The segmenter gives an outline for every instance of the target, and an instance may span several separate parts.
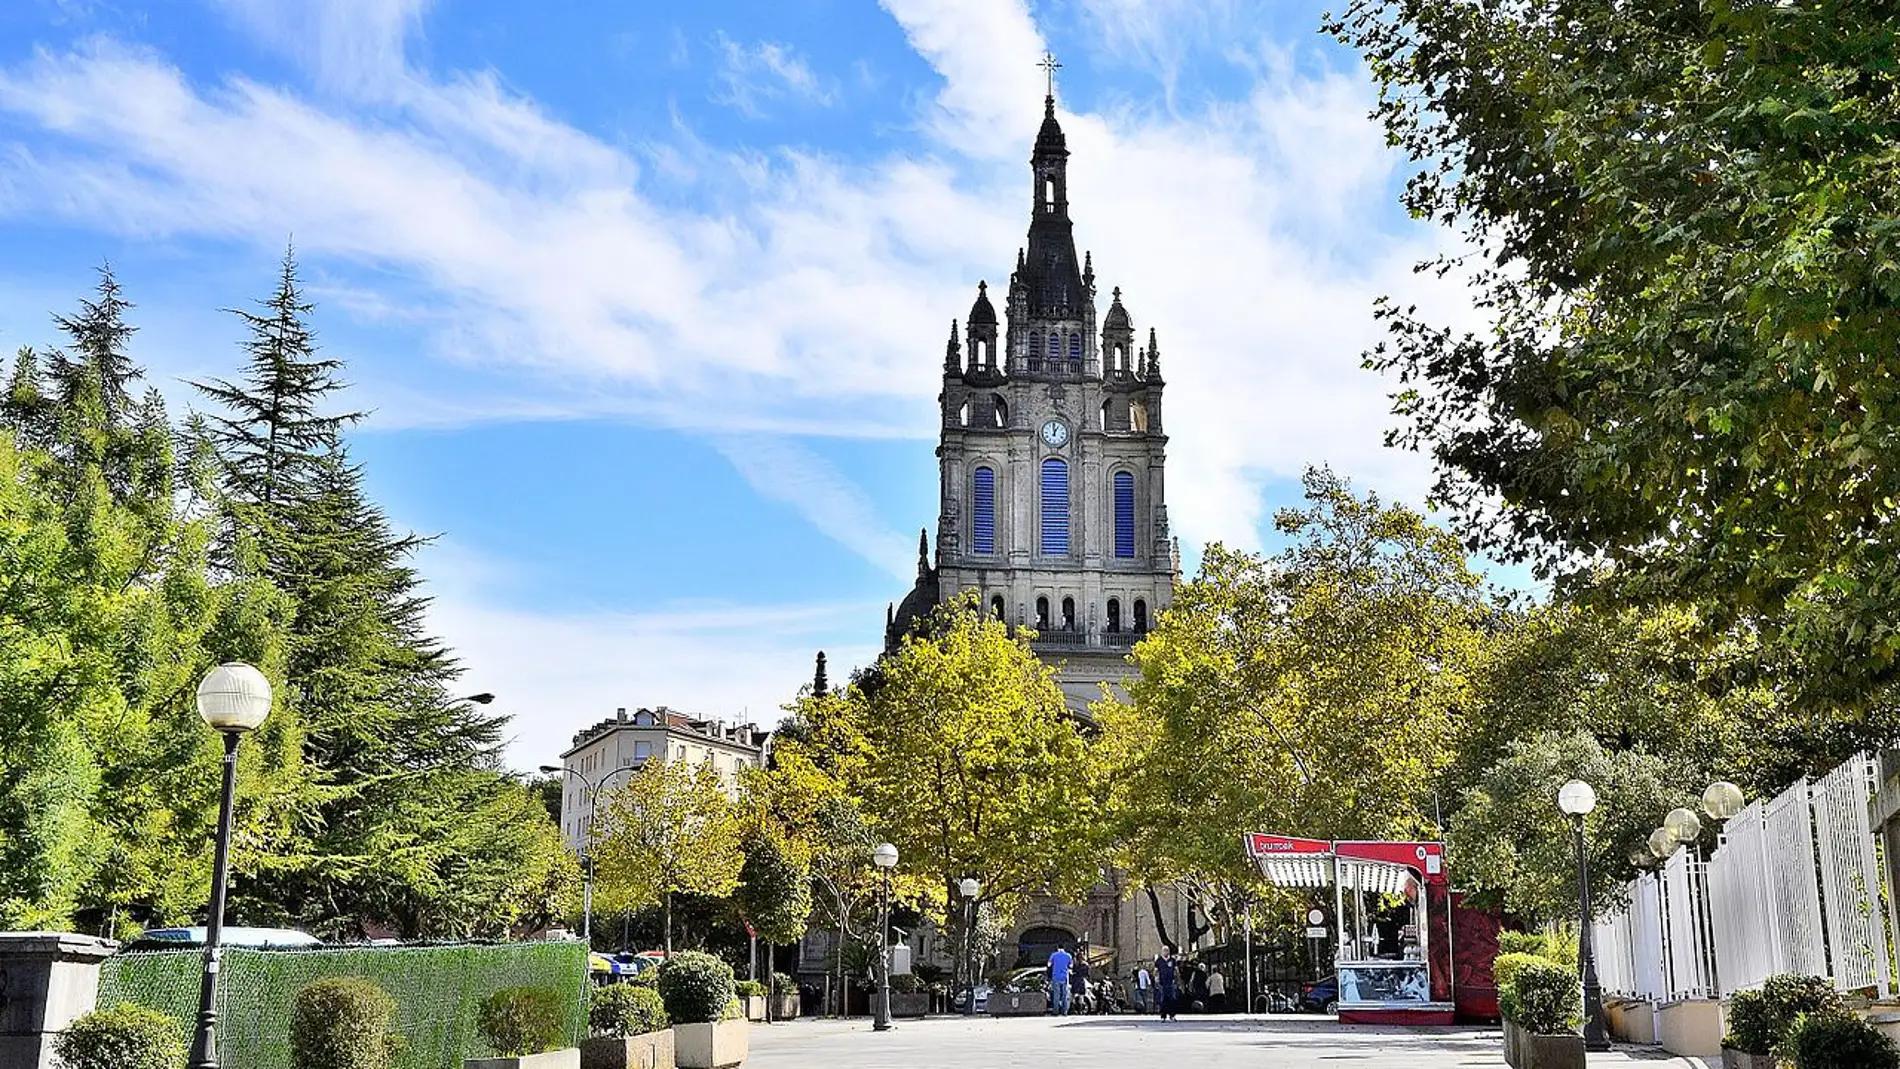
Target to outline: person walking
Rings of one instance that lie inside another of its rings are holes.
[[[1176,1017],[1178,1007],[1176,1005],[1177,965],[1172,947],[1164,947],[1162,952],[1155,961],[1157,986],[1156,1007],[1161,1020],[1170,1020]]]
[[[1143,1013],[1148,1012],[1152,983],[1152,975],[1144,962],[1137,967],[1134,978],[1136,1009]]]
[[[1089,989],[1090,966],[1085,950],[1076,957],[1072,967],[1071,978],[1072,1011],[1082,1013],[1093,1012],[1089,1003],[1090,987]]]
[[[1220,971],[1210,969],[1206,982],[1207,1000],[1207,1010],[1212,1013],[1221,1013],[1226,1011],[1226,991],[1224,975]]]
[[[1059,1016],[1067,1016],[1070,1010],[1071,996],[1070,985],[1074,958],[1065,948],[1058,946],[1049,958],[1049,983],[1052,1012]]]

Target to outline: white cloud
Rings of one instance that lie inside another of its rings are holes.
[[[485,72],[431,80],[404,65],[400,51],[425,4],[384,0],[361,28],[337,29],[335,3],[308,8],[230,0],[265,32],[288,35],[307,18],[310,60],[329,86],[375,87],[380,105],[367,113],[241,80],[198,86],[154,53],[105,43],[0,68],[0,108],[54,135],[0,157],[0,214],[64,216],[132,235],[237,238],[274,248],[290,230],[307,258],[372,266],[432,295],[443,326],[430,332],[437,355],[515,377],[491,396],[426,397],[418,406],[377,403],[379,422],[426,423],[614,414],[672,427],[766,434],[929,435],[945,320],[962,317],[978,277],[1002,284],[1027,221],[1022,156],[1040,117],[1042,37],[1020,0],[882,0],[913,46],[944,79],[921,119],[921,147],[856,163],[782,147],[728,155],[663,130],[637,155],[559,121]],[[1064,115],[1079,240],[1093,247],[1103,286],[1122,285],[1139,327],[1158,326],[1167,376],[1171,512],[1183,540],[1251,543],[1263,514],[1260,484],[1327,461],[1372,487],[1417,498],[1426,484],[1423,461],[1382,448],[1386,384],[1357,366],[1374,333],[1370,302],[1380,292],[1456,307],[1408,271],[1436,234],[1397,240],[1370,219],[1389,216],[1392,157],[1367,119],[1372,91],[1362,74],[1297,63],[1263,43],[1244,49],[1258,76],[1245,97],[1162,113],[1130,108]],[[835,481],[830,503],[806,514],[838,538],[863,500]],[[1164,28],[1186,0],[1151,7],[1096,0],[1130,34],[1142,17]],[[846,544],[893,571],[888,525],[872,520]],[[696,183],[701,209],[650,195],[648,162],[670,183]],[[749,45],[743,53],[781,81],[816,75],[787,52],[770,61]]]
[[[722,32],[715,36],[715,45],[721,59],[717,77],[720,88],[714,99],[752,118],[764,117],[767,103],[786,99],[828,107],[836,99],[836,88],[830,81],[815,74],[795,48],[782,42],[762,41],[749,46],[734,40]]]
[[[820,531],[904,583],[915,579],[915,556],[906,546],[907,537],[889,527],[865,494],[818,454],[791,440],[754,434],[717,436],[715,445],[760,496],[789,506]]]
[[[406,75],[405,45],[434,0],[219,0],[222,4],[263,41],[300,62],[328,89],[352,95],[375,96],[391,91]]]

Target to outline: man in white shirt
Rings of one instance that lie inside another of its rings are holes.
[[[1148,969],[1145,964],[1136,969],[1135,982],[1135,991],[1136,1003],[1138,1012],[1148,1013],[1152,978]]]
[[[1225,1012],[1225,982],[1223,974],[1217,970],[1211,970],[1207,978],[1208,1008],[1209,1012]]]

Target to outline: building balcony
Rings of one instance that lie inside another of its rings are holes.
[[[1107,649],[1125,650],[1131,648],[1146,636],[1146,632],[1127,631],[1105,632],[1093,634],[1084,631],[1054,628],[1038,632],[1031,645],[1036,650]]]

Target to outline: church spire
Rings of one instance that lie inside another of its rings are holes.
[[[822,650],[817,652],[815,662],[815,668],[812,687],[812,693],[814,697],[822,697],[829,694],[829,687],[827,673],[826,655]]]
[[[959,340],[957,322],[953,319],[950,325],[950,333],[946,348],[944,371],[946,375],[954,376],[961,373],[962,368],[961,355],[961,348]]]
[[[928,529],[923,527],[920,531],[918,549],[918,575],[920,579],[927,577],[930,571],[928,548]]]
[[[1075,248],[1066,187],[1067,142],[1055,113],[1053,95],[1045,101],[1045,116],[1032,151],[1033,204],[1026,259],[1022,272],[1027,291],[1029,315],[1067,318],[1077,312],[1087,297]]]
[[[1159,349],[1155,329],[1151,326],[1148,347],[1144,377],[1156,383],[1161,382],[1161,375],[1159,361]]]

